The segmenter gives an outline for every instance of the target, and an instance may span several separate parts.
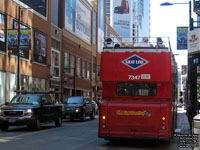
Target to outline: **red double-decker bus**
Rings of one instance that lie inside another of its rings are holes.
[[[176,116],[177,112],[176,108],[177,94],[177,66],[172,52],[170,46],[166,43],[161,48],[154,43],[149,44],[147,47],[142,44],[138,44],[135,46],[131,44],[121,44],[112,43],[109,39],[109,45],[106,46],[101,54],[101,76],[100,76],[102,83],[102,103],[100,104],[99,117],[99,123],[98,136],[105,139],[124,138],[128,138],[133,139],[137,138],[141,139],[146,138],[154,138],[170,140],[173,135],[173,132],[176,125]]]

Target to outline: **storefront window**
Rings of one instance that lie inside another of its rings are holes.
[[[18,21],[15,19],[13,19],[13,29],[18,29]],[[20,29],[29,29],[29,26],[23,23],[20,23]]]
[[[74,75],[75,63],[75,56],[71,55],[70,56],[70,74]]]
[[[100,66],[97,66],[97,81],[100,81]]]
[[[64,72],[66,73],[70,73],[69,59],[69,53],[65,52],[64,55]]]
[[[46,13],[47,9],[47,4],[48,0],[18,0],[20,1],[36,11],[42,15],[46,17],[47,17],[47,11]]]
[[[79,58],[77,58],[76,69],[77,72],[76,73],[78,77],[81,77],[81,59]]]
[[[60,58],[59,60],[60,56],[60,52],[55,50],[52,50],[52,55],[51,53],[52,59],[51,58],[52,62],[51,64],[52,66],[52,75],[55,77],[59,77],[60,75],[60,70],[59,72],[60,68],[59,65],[60,67],[60,61],[59,63]]]
[[[85,61],[85,78],[87,78],[87,61]]]
[[[86,62],[82,60],[82,77],[85,78],[86,78]]]
[[[87,79],[90,79],[90,73],[91,67],[91,63],[87,63]]]
[[[51,47],[57,50],[60,50],[60,42],[52,38],[51,41]]]
[[[29,82],[29,76],[23,75],[21,75],[21,90],[28,90],[29,84],[28,86]]]
[[[5,72],[1,72],[0,70],[0,80],[1,78],[0,83],[0,105],[4,103],[5,103],[5,98],[6,100],[5,95],[5,94],[6,90],[5,92],[6,87],[5,89],[6,85],[6,81],[5,83],[6,79],[6,73]]]
[[[92,79],[95,80],[96,74],[96,58],[97,57],[93,56],[93,68]]]

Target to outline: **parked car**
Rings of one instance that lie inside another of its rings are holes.
[[[59,127],[62,125],[62,120],[64,113],[64,105],[59,104],[54,104],[53,100],[51,98],[50,94],[45,93],[43,94],[30,94],[26,93],[28,94],[19,94],[13,97],[13,98],[8,104],[8,102],[4,105],[0,107],[0,129],[3,131],[7,131],[10,125],[11,126],[26,125],[38,131],[41,127],[41,123],[54,121],[56,126]]]
[[[70,120],[74,120],[74,118],[78,118],[82,121],[85,121],[87,116],[89,116],[91,120],[95,119],[95,109],[92,104],[89,98],[90,97],[81,96],[77,96],[75,97],[70,97],[66,99],[65,100],[65,116],[68,117],[69,115],[70,119]]]
[[[95,114],[98,114],[98,106],[96,102],[94,101],[92,101],[92,104],[95,110]]]

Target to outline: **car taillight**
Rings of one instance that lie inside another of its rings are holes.
[[[106,128],[106,116],[102,116],[102,128]]]
[[[163,116],[161,121],[162,123],[162,129],[165,130],[166,128],[165,124],[166,126],[166,118],[164,117]]]

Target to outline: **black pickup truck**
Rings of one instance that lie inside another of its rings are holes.
[[[3,131],[7,131],[9,127],[9,126],[26,125],[31,128],[37,130],[41,129],[41,123],[46,123],[54,121],[56,126],[59,127],[62,125],[62,119],[64,115],[64,105],[60,104],[55,104],[52,100],[50,94],[46,93],[41,93],[43,94],[19,94],[14,97],[10,102],[5,104],[0,107],[0,129]]]

